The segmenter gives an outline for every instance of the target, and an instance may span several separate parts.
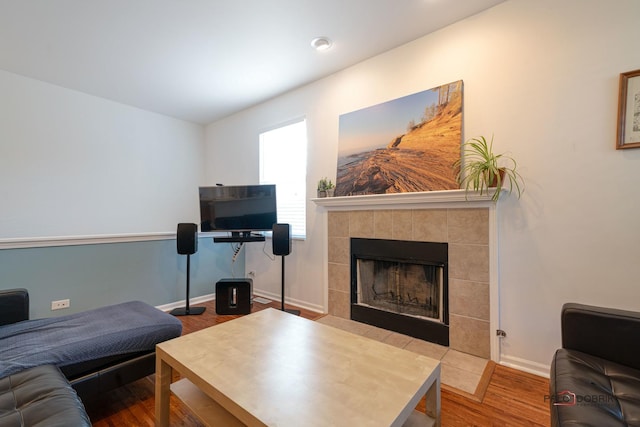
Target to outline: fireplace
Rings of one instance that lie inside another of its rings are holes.
[[[327,285],[328,289],[327,302],[329,315],[351,320],[351,238],[398,240],[421,242],[446,242],[448,246],[447,277],[449,348],[484,358],[491,357],[492,330],[497,328],[490,326],[490,289],[497,285],[496,265],[495,226],[496,216],[494,210],[495,204],[488,202],[486,206],[476,207],[480,202],[471,206],[465,199],[465,191],[461,190],[451,206],[432,208],[418,206],[412,209],[383,209],[384,205],[364,209],[360,206],[350,209],[354,199],[365,198],[370,196],[339,197],[318,199],[322,203],[337,204],[336,208],[330,208],[327,217]],[[408,192],[397,195],[380,195],[381,200],[390,200],[401,207],[405,197],[416,197]],[[436,192],[430,192],[419,196],[423,198],[435,197],[439,200],[443,197]]]
[[[448,281],[448,243],[379,239],[351,238],[350,244],[351,262],[351,319],[446,346],[449,345]]]

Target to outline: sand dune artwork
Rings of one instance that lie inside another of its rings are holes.
[[[460,188],[455,178],[456,172],[451,165],[461,156],[463,82],[460,80],[427,90],[356,111],[341,115],[339,121],[339,149],[335,195],[339,196],[447,190]]]

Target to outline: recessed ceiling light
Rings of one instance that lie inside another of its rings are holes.
[[[324,51],[329,49],[332,45],[332,43],[330,39],[326,37],[316,37],[318,38],[314,38],[311,42],[311,46],[317,50],[320,51]]]

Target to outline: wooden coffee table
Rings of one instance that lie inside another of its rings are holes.
[[[440,361],[270,308],[159,344],[156,349],[156,424],[162,426],[169,426],[169,404],[170,390],[183,401],[206,425],[241,426],[375,426],[440,425]],[[426,395],[428,416],[413,410],[418,402]],[[173,368],[178,371],[182,379],[171,385]]]

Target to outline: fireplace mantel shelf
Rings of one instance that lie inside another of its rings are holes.
[[[491,188],[489,192],[481,195],[477,192],[468,192],[464,190],[452,190],[383,194],[364,195],[335,197],[318,198],[310,199],[316,204],[330,210],[361,209],[367,209],[376,208],[383,209],[388,208],[401,209],[425,207],[457,207],[461,208],[474,206],[493,207],[497,203],[492,200],[495,189]]]

